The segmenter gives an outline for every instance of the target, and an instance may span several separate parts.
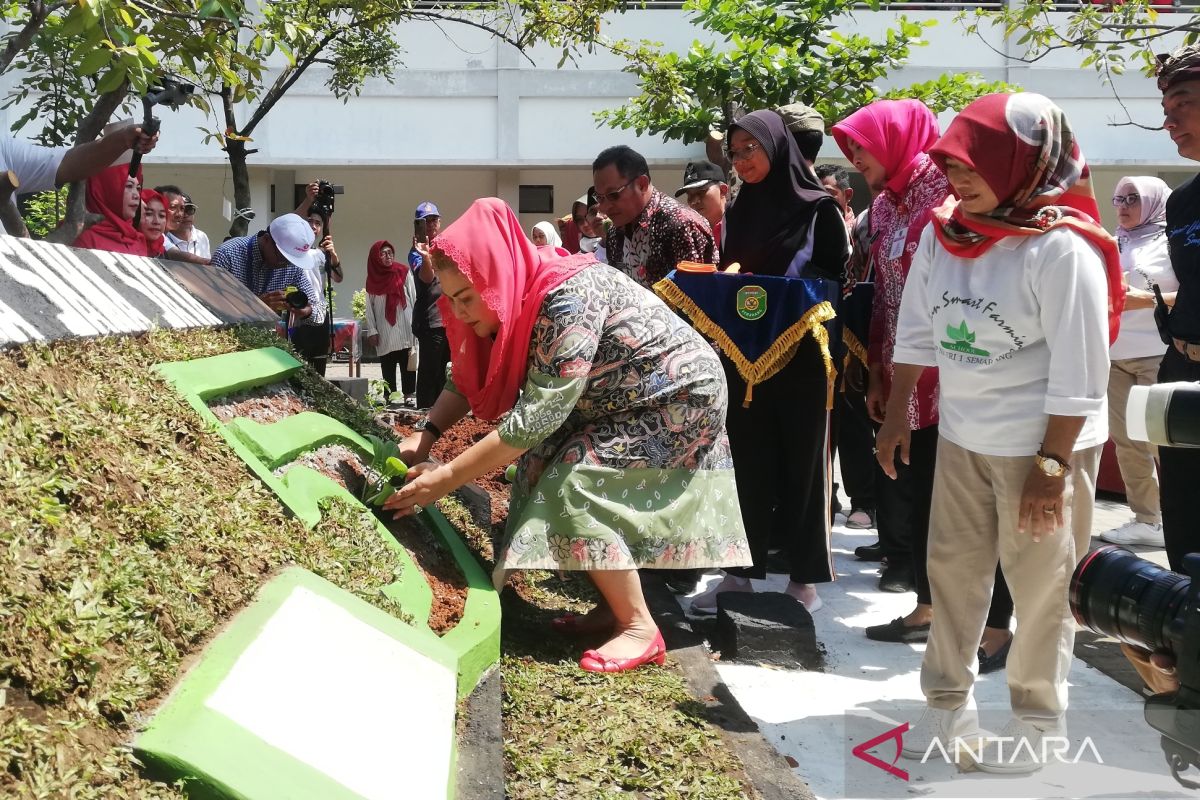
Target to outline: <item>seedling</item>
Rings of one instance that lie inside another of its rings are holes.
[[[409,468],[399,457],[399,448],[395,442],[372,436],[367,436],[373,447],[373,456],[371,464],[367,468],[361,498],[366,505],[378,507],[392,495],[398,487],[403,485]]]
[[[506,469],[504,473],[505,480],[509,483],[514,483],[516,479],[517,469],[516,464],[510,464]]]

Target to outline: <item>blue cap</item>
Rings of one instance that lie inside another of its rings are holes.
[[[440,217],[440,213],[435,205],[430,202],[422,202],[417,207],[415,215],[415,220],[420,220],[430,216],[436,216]]]

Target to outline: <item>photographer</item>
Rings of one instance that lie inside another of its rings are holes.
[[[326,271],[334,284],[343,281],[343,271],[327,223],[333,212],[333,186],[327,182],[312,180],[306,187],[305,197],[294,213],[305,218],[312,230],[316,246],[308,252],[309,263],[305,270],[313,284],[328,303]],[[314,322],[307,320],[293,328],[291,340],[293,345],[318,374],[324,376],[329,353],[331,336],[329,326],[326,322]]]
[[[304,219],[295,214],[286,214],[271,222],[267,230],[254,235],[228,239],[213,253],[212,264],[231,273],[275,312],[289,311],[290,320],[319,325],[326,318],[326,304],[320,288],[313,285],[306,271],[310,261],[308,255],[313,243],[313,231]],[[300,297],[289,302],[286,287],[297,287]],[[304,304],[297,305],[302,298]]]

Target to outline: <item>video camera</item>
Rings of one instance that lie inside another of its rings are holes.
[[[1193,766],[1200,770],[1200,553],[1189,554],[1184,561],[1186,576],[1158,566],[1119,546],[1109,545],[1089,553],[1078,565],[1070,583],[1069,604],[1076,621],[1087,628],[1149,651],[1162,651],[1175,656],[1178,692],[1156,695],[1146,700],[1145,720],[1162,735],[1161,744],[1174,779],[1186,788],[1200,789],[1200,783],[1183,777],[1180,773]],[[1179,382],[1132,388],[1127,408],[1127,430],[1130,438],[1171,447],[1200,447],[1200,383]]]
[[[335,196],[344,194],[345,190],[343,185],[335,185],[325,180],[319,180],[317,195],[310,207],[311,211],[320,215],[326,220],[333,215],[335,208]]]

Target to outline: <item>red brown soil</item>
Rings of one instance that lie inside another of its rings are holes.
[[[245,417],[261,423],[269,423],[311,409],[307,401],[288,383],[281,382],[235,393],[218,398],[209,403],[209,408],[223,424],[237,417]]]
[[[443,462],[448,462],[494,430],[495,426],[468,416],[444,433],[434,445],[430,453],[431,457]],[[494,529],[497,525],[502,529],[507,518],[510,489],[508,482],[504,478],[504,467],[487,473],[475,481],[490,496],[491,522]],[[413,425],[398,419],[390,424],[400,437],[406,437],[415,431]]]

